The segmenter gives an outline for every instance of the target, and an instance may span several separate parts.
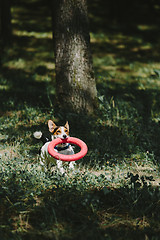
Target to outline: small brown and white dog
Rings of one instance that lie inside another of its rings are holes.
[[[41,149],[39,158],[40,160],[40,164],[44,167],[48,167],[52,164],[57,165],[58,170],[63,174],[65,172],[63,167],[63,163],[61,160],[57,160],[52,157],[48,152],[48,146],[50,142],[54,139],[58,138],[65,139],[68,137],[69,137],[69,126],[68,122],[63,126],[58,126],[51,120],[48,121],[48,126],[50,134],[49,136],[48,136],[44,134],[40,131],[37,131],[33,134],[35,138],[41,140],[43,143],[44,144]],[[74,154],[74,151],[72,147],[69,143],[62,143],[64,144],[59,144],[55,147],[55,151],[59,152],[59,153],[67,155],[71,155]],[[75,165],[75,162],[70,162],[69,165],[69,169],[73,170]]]

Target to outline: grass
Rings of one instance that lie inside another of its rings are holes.
[[[139,156],[139,161],[133,161],[130,164],[127,158],[122,164],[115,164],[115,166],[105,166],[99,170],[79,166],[73,175],[69,173],[64,177],[55,172],[48,172],[44,173],[38,163],[28,160],[28,154],[20,154],[20,143],[12,147],[5,148],[1,157],[1,221],[2,239],[25,239],[29,238],[34,239],[83,239],[85,234],[87,239],[107,236],[111,239],[117,237],[122,240],[124,236],[123,230],[125,233],[125,237],[131,240],[133,231],[136,236],[144,236],[145,234],[155,236],[159,233],[159,172],[158,166],[153,164],[153,156],[148,153],[144,156]]]
[[[91,42],[98,94],[99,106],[94,117],[80,116],[69,112],[64,115],[54,107],[55,84],[54,59],[51,36],[51,20],[46,6],[41,2],[32,1],[19,3],[15,1],[12,8],[13,22],[13,45],[5,49],[1,65],[0,80],[0,95],[1,99],[0,122],[0,213],[0,238],[5,240],[18,239],[66,239],[145,239],[158,240],[160,231],[159,199],[160,195],[159,186],[160,182],[159,169],[160,153],[159,149],[160,137],[159,121],[160,115],[159,93],[160,89],[159,82],[160,70],[158,46],[159,38],[158,32],[155,39],[149,39],[150,33],[156,32],[158,22],[147,23],[136,22],[134,28],[125,28],[122,22],[109,24],[106,31],[105,19],[95,18],[97,9],[96,1],[90,2],[90,22],[95,28],[91,30]],[[62,124],[69,120],[71,132],[71,136],[75,136],[85,141],[89,147],[89,151],[86,157],[77,162],[77,167],[74,173],[70,172],[66,167],[67,174],[63,177],[55,171],[42,172],[38,159],[38,150],[42,144],[33,140],[33,132],[38,129],[47,130],[46,124],[48,120],[54,118],[57,123]],[[103,8],[103,3],[99,8]]]

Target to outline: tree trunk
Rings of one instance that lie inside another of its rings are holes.
[[[88,24],[87,8],[86,4],[86,0],[54,0],[54,4],[53,6],[54,10],[53,15],[53,30],[55,53],[56,82],[56,86],[57,96],[58,102],[62,108],[68,110],[69,109],[76,112],[87,112],[92,113],[96,102],[97,93],[95,81],[92,64],[92,60],[90,50],[90,42]]]
[[[2,42],[3,40],[4,45],[9,42],[10,42],[11,32],[11,15],[10,4],[10,0],[0,0],[0,37]]]

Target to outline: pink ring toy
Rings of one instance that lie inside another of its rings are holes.
[[[84,157],[87,153],[88,149],[86,144],[81,140],[77,138],[71,137],[69,137],[65,139],[58,138],[50,142],[48,146],[48,151],[51,156],[58,160],[67,161],[76,161]],[[67,155],[61,154],[55,151],[54,147],[59,144],[63,144],[61,143],[69,143],[74,144],[80,147],[81,148],[80,152],[77,153],[72,155]]]

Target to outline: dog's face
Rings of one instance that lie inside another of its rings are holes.
[[[69,137],[69,125],[67,121],[66,124],[63,126],[58,126],[51,120],[49,120],[48,123],[49,130],[52,134],[53,138],[54,139],[58,138],[65,139],[68,137]]]

